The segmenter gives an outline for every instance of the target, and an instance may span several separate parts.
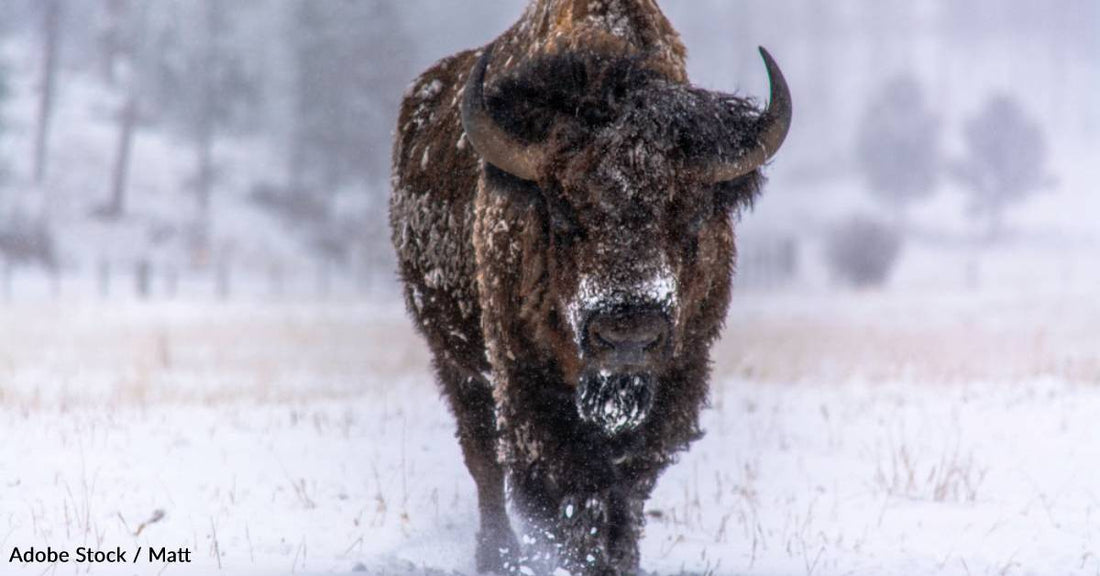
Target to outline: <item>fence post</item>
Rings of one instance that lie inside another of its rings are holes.
[[[215,272],[216,276],[216,289],[217,297],[222,300],[228,299],[230,295],[231,287],[230,269],[228,263],[224,260],[219,260],[217,264]]]
[[[100,259],[97,266],[97,271],[98,289],[100,297],[105,300],[109,298],[110,288],[110,274],[111,276],[110,263],[105,259]]]
[[[137,262],[135,266],[135,288],[137,296],[142,300],[148,299],[150,292],[150,276],[151,266],[148,260],[142,259]]]
[[[54,301],[59,300],[61,295],[61,284],[62,278],[60,266],[56,265],[51,265],[48,269],[48,273],[50,278],[51,290],[51,295]]]
[[[281,262],[277,261],[271,263],[268,268],[269,295],[273,297],[282,297],[285,293],[285,283],[283,266]]]
[[[317,277],[317,285],[318,293],[321,299],[326,299],[329,297],[331,290],[331,278],[329,262],[329,258],[323,258],[318,262]]]
[[[170,299],[174,299],[176,296],[178,288],[178,274],[175,268],[170,266],[165,269],[165,284],[166,296]]]
[[[13,288],[14,266],[10,260],[5,260],[4,267],[4,272],[3,285],[4,301],[7,303],[11,303],[13,296]]]

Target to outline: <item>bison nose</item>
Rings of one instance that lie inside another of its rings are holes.
[[[596,313],[587,324],[586,350],[604,357],[605,363],[618,367],[642,367],[656,355],[662,354],[667,348],[670,330],[669,321],[663,313],[653,310],[644,309],[620,311],[612,314]]]

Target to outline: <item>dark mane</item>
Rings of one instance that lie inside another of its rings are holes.
[[[644,59],[637,56],[609,57],[605,55],[568,52],[537,58],[525,63],[502,79],[487,94],[488,105],[502,126],[517,137],[530,142],[543,142],[550,136],[551,128],[564,119],[590,131],[596,131],[616,121],[631,102],[630,96],[661,80],[657,73],[645,67]]]
[[[645,57],[635,55],[611,56],[595,53],[568,52],[532,59],[501,79],[487,91],[487,102],[496,120],[510,133],[529,143],[549,143],[552,149],[570,151],[582,149],[598,137],[611,133],[612,141],[624,147],[640,141],[671,159],[686,163],[695,158],[734,159],[757,140],[759,109],[754,99],[708,91],[670,81],[649,67]],[[717,184],[718,204],[724,208],[750,207],[765,182],[761,172],[757,170],[737,180]]]

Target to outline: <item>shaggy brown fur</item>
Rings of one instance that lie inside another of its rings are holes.
[[[652,0],[535,0],[518,23],[496,40],[486,81],[487,104],[502,127],[522,141],[542,143],[549,155],[536,182],[523,181],[480,160],[465,136],[460,115],[462,93],[481,51],[468,51],[443,60],[414,82],[403,103],[395,146],[391,224],[409,311],[430,345],[443,392],[451,403],[468,468],[477,483],[481,518],[477,554],[479,570],[512,573],[526,567],[545,573],[561,566],[575,574],[635,574],[643,506],[660,472],[699,434],[698,413],[705,402],[709,346],[717,336],[728,305],[735,252],[731,212],[752,202],[762,180],[758,170],[720,185],[703,182],[691,168],[697,159],[733,156],[755,143],[757,114],[750,101],[688,87],[683,66],[684,50],[673,30]],[[582,409],[586,387],[595,387],[583,317],[606,302],[654,301],[656,293],[670,327],[671,350],[644,387],[647,411],[622,432],[601,426]],[[525,546],[518,545],[505,511],[504,479],[524,522]]]

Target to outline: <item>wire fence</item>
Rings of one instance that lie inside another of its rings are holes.
[[[0,262],[0,302],[9,305],[39,302],[79,300],[130,301],[206,300],[299,300],[360,299],[398,296],[397,274],[378,271],[351,270],[325,262],[292,265],[276,262],[260,266],[224,261],[200,267],[184,267],[147,260],[117,261],[103,259],[86,265],[65,267],[23,266]]]

